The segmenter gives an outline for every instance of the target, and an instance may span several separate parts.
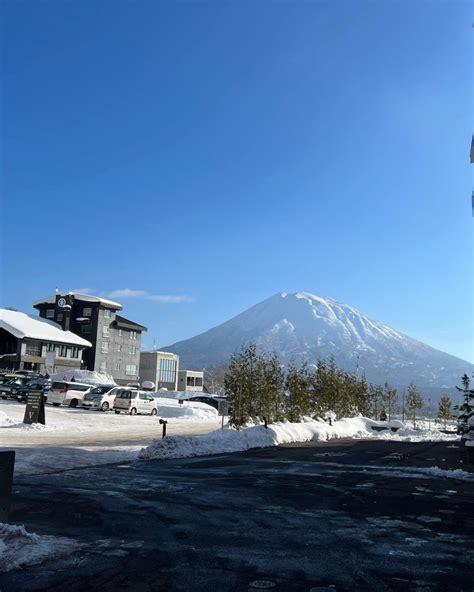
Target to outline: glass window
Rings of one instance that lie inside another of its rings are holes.
[[[202,386],[203,382],[201,377],[196,377],[195,380],[195,386]]]
[[[116,349],[117,352],[121,352],[122,350],[122,344],[117,344]]]
[[[128,364],[130,365],[126,365],[126,367],[125,374],[129,376],[136,375],[137,370],[137,366],[134,364]]]
[[[102,341],[101,345],[101,349],[102,353],[107,353],[109,350],[109,342],[105,341]]]
[[[46,318],[54,318],[55,309],[47,309],[46,312]]]
[[[110,333],[109,327],[107,326],[103,326],[102,331],[102,332],[104,336],[108,336]]]
[[[122,329],[118,329],[118,336],[122,336]]]
[[[111,316],[111,311],[109,309],[105,309],[104,312],[104,317],[106,318],[110,318]]]
[[[135,355],[136,353],[136,346],[130,346],[129,349],[129,354],[131,355]]]
[[[92,315],[92,308],[88,307],[84,308],[83,309],[83,316],[86,317],[91,317]]]
[[[121,363],[119,362],[118,361],[115,365],[115,370],[120,370],[121,368]]]
[[[107,368],[107,363],[106,361],[102,361],[100,365],[100,369],[101,371],[105,371]]]
[[[85,325],[81,325],[81,333],[84,334],[90,334],[91,332],[91,325],[87,324]]]

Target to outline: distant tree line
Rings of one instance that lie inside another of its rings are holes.
[[[224,378],[224,392],[230,401],[230,424],[239,427],[250,421],[264,421],[264,417],[268,423],[285,420],[296,422],[301,421],[303,417],[323,418],[332,412],[338,417],[351,417],[359,414],[379,420],[390,420],[397,410],[398,392],[387,383],[383,385],[369,384],[365,377],[338,367],[332,357],[328,360],[318,360],[316,364],[310,366],[306,361],[300,364],[290,363],[286,371],[277,354],[266,355],[258,352],[255,344],[252,343],[243,347],[241,351],[231,356],[229,366]],[[417,414],[423,406],[423,399],[415,385],[411,383],[404,398],[404,408],[415,424]]]

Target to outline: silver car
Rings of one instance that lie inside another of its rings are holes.
[[[142,414],[157,415],[158,411],[156,402],[152,394],[148,392],[141,391],[131,388],[121,388],[116,395],[114,405],[114,411],[118,414],[122,412],[127,413],[131,415]]]

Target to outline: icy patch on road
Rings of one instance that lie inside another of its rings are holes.
[[[69,539],[49,536],[40,536],[36,534],[28,533],[23,526],[0,523],[0,573],[9,571],[27,565],[39,564],[49,558],[67,555],[77,548],[77,544],[73,541]]]

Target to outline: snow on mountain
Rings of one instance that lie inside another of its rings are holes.
[[[452,389],[464,373],[472,373],[474,366],[470,363],[435,349],[364,315],[353,307],[305,292],[291,294],[279,293],[263,301],[224,323],[192,338],[161,348],[179,354],[181,368],[199,368],[226,364],[231,354],[238,351],[244,344],[255,342],[261,351],[279,353],[283,363],[305,359],[310,363],[314,363],[320,358],[334,357],[338,365],[352,371],[364,372],[369,381],[380,383],[387,381],[395,386],[407,385],[412,381],[421,387]]]

